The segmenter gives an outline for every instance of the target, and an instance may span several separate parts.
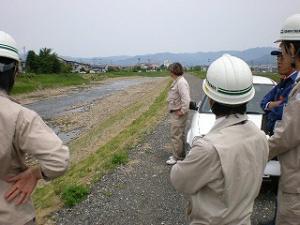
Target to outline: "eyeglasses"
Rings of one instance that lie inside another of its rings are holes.
[[[16,65],[14,62],[9,64],[0,63],[0,72],[5,72],[9,70],[10,70],[16,66]]]

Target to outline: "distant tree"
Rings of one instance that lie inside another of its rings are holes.
[[[58,56],[56,53],[52,53],[52,49],[48,48],[41,48],[38,55],[33,51],[29,51],[27,56],[26,63],[26,71],[28,72],[45,74],[58,73],[64,72],[62,73],[67,73],[71,72],[71,66],[67,65],[60,61]]]
[[[52,49],[48,48],[43,48],[41,49],[40,50],[39,55],[40,57],[45,58],[49,57],[51,55]]]
[[[133,72],[137,72],[141,70],[141,66],[139,65],[135,65],[133,68]]]
[[[54,52],[51,56],[52,66],[52,72],[55,73],[60,73],[62,70],[62,64],[58,58],[58,57]]]
[[[64,63],[61,63],[61,72],[64,73],[71,73],[72,69],[72,66],[68,64]]]
[[[53,58],[51,54],[51,51],[53,50],[46,48],[41,48],[39,52],[39,67],[38,72],[41,73],[49,74],[50,73],[54,73],[53,68]]]
[[[38,58],[34,51],[30,50],[32,51],[29,51],[27,55],[25,69],[27,72],[36,73],[38,69]]]
[[[192,67],[192,70],[198,71],[202,71],[202,67],[199,65]]]
[[[108,66],[108,72],[116,72],[120,71],[120,68],[116,66]]]

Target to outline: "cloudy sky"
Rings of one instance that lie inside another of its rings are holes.
[[[0,29],[9,33],[16,39],[19,49],[23,51],[23,48],[37,50],[43,47],[51,48],[60,55],[68,56],[87,57],[122,55],[131,55],[162,52],[172,52],[176,53],[206,51],[231,50],[242,50],[254,47],[275,46],[272,42],[277,38],[282,23],[289,15],[300,12],[300,0],[1,0],[1,10]]]

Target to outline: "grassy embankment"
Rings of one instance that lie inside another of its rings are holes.
[[[270,78],[271,79],[277,82],[278,82],[280,78],[279,77],[278,73],[264,72],[266,73],[253,73],[253,75],[261,76]],[[189,71],[187,72],[198,77],[201,79],[205,79],[206,73],[207,72],[201,71]]]
[[[280,78],[278,73],[264,72],[265,73],[260,72],[262,73],[255,73],[255,72],[252,74],[259,76],[261,76],[269,78],[277,82],[279,82]]]
[[[187,73],[191,74],[201,79],[205,79],[206,73],[205,71],[188,71]]]
[[[37,75],[33,74],[23,74],[18,76],[12,92],[13,96],[14,95],[32,92],[38,90],[52,88],[56,88],[77,85],[81,85],[90,84],[91,82],[104,80],[104,79],[116,77],[125,77],[140,76],[153,77],[166,76],[169,74],[165,71],[159,72],[135,72],[122,71],[118,72],[111,72],[99,74],[41,74]]]
[[[37,188],[33,196],[34,204],[36,208],[38,220],[41,224],[45,223],[47,216],[51,212],[64,205],[68,206],[72,206],[79,202],[87,195],[92,184],[100,179],[107,172],[121,164],[127,163],[128,159],[128,151],[135,146],[138,142],[142,140],[145,135],[150,132],[154,126],[160,119],[164,113],[166,105],[165,101],[167,93],[167,85],[165,87],[145,113],[136,119],[127,127],[116,136],[103,145],[94,153],[87,156],[82,161],[71,164],[70,168],[64,176],[53,181],[42,185]],[[42,75],[46,77],[41,78],[37,75],[30,78],[22,78],[23,80],[19,83],[19,87],[25,87],[29,79],[33,79],[35,84],[35,88],[40,88],[57,87],[53,82],[59,82],[59,86],[76,85],[86,84],[92,81],[104,79],[108,77],[133,76],[165,76],[169,73],[125,73],[108,73],[99,75],[91,74],[83,76],[77,75],[58,75],[54,78],[49,75]],[[75,153],[77,149],[87,148],[103,131],[103,130],[116,123],[125,117],[136,111],[141,107],[141,102],[134,104],[112,116],[83,135],[69,145],[71,151]],[[75,77],[73,81],[65,81],[65,79],[72,79]],[[22,93],[20,90],[16,93]],[[30,88],[25,88],[26,91]]]

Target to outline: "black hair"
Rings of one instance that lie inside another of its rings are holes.
[[[293,44],[295,48],[295,52],[296,51],[294,59],[291,65],[294,68],[296,68],[295,58],[296,58],[300,59],[300,41],[285,41],[287,40],[283,41],[282,42],[286,52],[288,52],[290,55],[290,49],[289,51],[290,45],[291,44]]]
[[[228,116],[232,114],[245,114],[247,109],[247,103],[236,105],[227,105],[216,102],[214,102],[211,108],[212,111],[217,117],[222,116]]]
[[[170,72],[177,76],[179,76],[183,75],[184,71],[183,67],[180,63],[176,62],[176,63],[171,64],[168,69],[169,69]]]
[[[2,72],[0,72],[0,89],[5,91],[8,95],[10,93],[13,87],[15,79],[15,76],[17,63],[15,60],[4,57],[0,57],[0,63],[5,64],[15,63],[15,67],[12,68],[6,71]]]

